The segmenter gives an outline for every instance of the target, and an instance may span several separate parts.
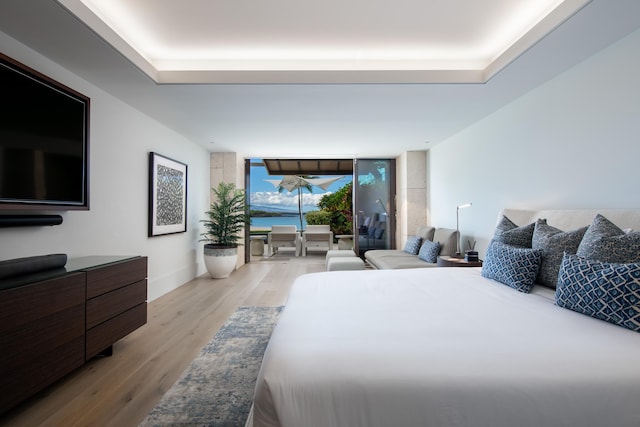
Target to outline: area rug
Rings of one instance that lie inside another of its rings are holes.
[[[255,384],[265,350],[274,327],[283,307],[239,307],[204,348],[201,353],[184,372],[179,380],[173,385],[140,425],[145,427],[156,426],[194,426],[239,427],[244,426],[251,408]]]

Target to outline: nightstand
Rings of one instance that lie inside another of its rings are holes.
[[[458,258],[450,256],[439,256],[437,259],[437,266],[440,267],[482,267],[482,260],[476,261],[468,261],[463,258]]]

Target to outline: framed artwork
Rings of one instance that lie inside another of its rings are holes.
[[[149,222],[148,233],[149,237],[168,234],[186,232],[187,180],[187,165],[151,151],[149,158]]]

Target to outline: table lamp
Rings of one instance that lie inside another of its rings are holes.
[[[459,219],[459,210],[465,208],[469,207],[473,204],[471,203],[466,203],[456,207],[456,218],[457,244],[455,256],[459,258],[461,256],[460,245],[460,240]]]

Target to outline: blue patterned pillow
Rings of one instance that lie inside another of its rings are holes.
[[[418,236],[409,236],[404,247],[404,251],[408,253],[413,255],[417,255],[420,249],[420,246],[422,242],[422,238]]]
[[[639,332],[640,332],[640,264],[625,264],[607,263],[588,260],[575,255],[566,255],[563,260],[559,274],[556,292],[556,305]]]
[[[420,248],[418,254],[418,258],[424,261],[431,263],[437,263],[437,258],[441,250],[441,246],[439,242],[434,242],[429,240],[425,240]]]
[[[533,223],[519,227],[507,217],[503,215],[497,225],[494,234],[493,239],[508,245],[528,248],[532,248],[532,238],[535,226],[535,223]]]
[[[592,223],[587,230],[578,248],[576,254],[587,259],[596,261],[616,263],[633,263],[640,262],[640,232],[634,232],[626,233],[599,213],[594,219]]]
[[[537,249],[525,248],[507,245],[499,241],[492,240],[487,251],[481,272],[482,276],[505,284],[521,292],[529,293],[533,285],[537,275],[542,254],[542,250]]]
[[[575,254],[587,229],[587,226],[574,230],[565,232],[549,225],[547,225],[545,221],[539,220],[535,223],[535,229],[533,234],[532,245],[532,249],[541,249],[543,252],[536,282],[555,289],[558,278],[558,274],[563,258],[563,253]]]

